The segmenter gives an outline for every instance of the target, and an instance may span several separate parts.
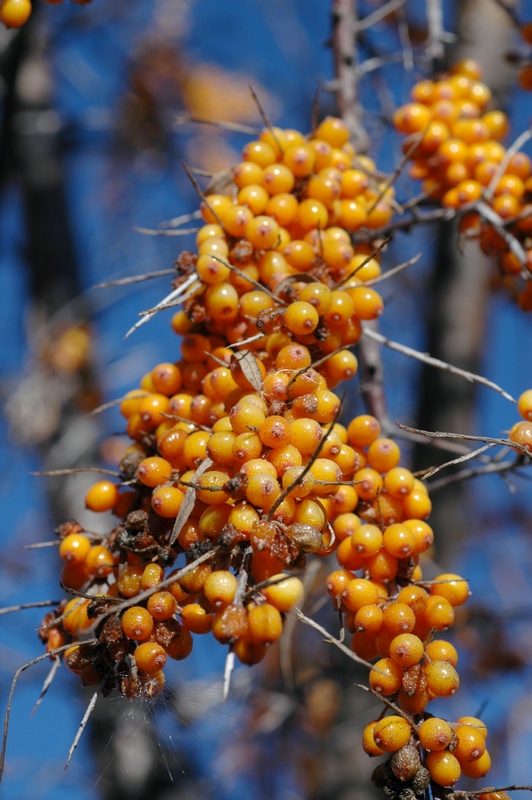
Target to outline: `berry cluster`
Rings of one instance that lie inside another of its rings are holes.
[[[483,724],[468,717],[450,725],[425,711],[431,699],[453,695],[459,684],[456,649],[435,635],[452,625],[455,608],[469,597],[468,582],[452,573],[424,582],[418,558],[433,545],[433,531],[425,521],[432,508],[426,486],[400,464],[401,451],[395,442],[382,436],[378,419],[363,413],[344,426],[337,422],[342,403],[331,389],[357,372],[357,360],[350,349],[361,336],[363,322],[379,317],[384,304],[368,284],[381,273],[371,240],[392,215],[391,196],[378,182],[372,161],[354,155],[344,123],[328,117],[309,138],[292,130],[268,129],[243,149],[243,161],[234,168],[232,194],[212,194],[202,199],[203,224],[196,236],[197,251],[179,255],[170,298],[184,304],[171,320],[174,331],[181,336],[180,360],[157,364],[119,404],[131,442],[119,464],[120,482],[100,480],[86,494],[86,507],[97,513],[112,511],[119,521],[105,537],[90,533],[73,521],[60,526],[61,583],[74,596],[46,615],[39,632],[50,653],[65,646],[64,662],[88,685],[98,685],[105,694],[117,689],[126,697],[155,696],[163,689],[166,660],[184,660],[193,648],[193,636],[210,633],[245,665],[258,663],[281,634],[286,613],[303,599],[303,583],[292,572],[304,568],[308,554],[325,557],[335,554],[340,568],[330,574],[325,586],[352,637],[351,650],[367,663],[377,659],[369,674],[370,688],[398,713],[371,723],[364,733],[364,749],[371,755],[394,754],[375,771],[375,780],[386,793],[396,782],[420,795],[430,779],[443,786],[454,785],[460,774],[483,776],[490,767]],[[520,399],[519,411],[528,421],[532,404],[527,392]],[[352,245],[351,233],[363,229],[367,244]]]
[[[532,162],[524,152],[508,152],[501,142],[509,128],[507,116],[500,110],[485,111],[492,95],[489,89],[481,80],[482,74],[477,63],[468,59],[455,65],[451,73],[437,80],[422,80],[412,88],[412,102],[399,108],[394,116],[394,124],[397,130],[406,136],[404,149],[411,159],[410,177],[423,181],[422,186],[427,196],[461,213],[461,229],[468,237],[477,238],[483,253],[498,256],[501,272],[506,275],[525,278],[525,286],[518,299],[523,311],[532,309],[532,253],[530,235],[532,228]],[[483,200],[493,216],[479,213],[476,204]],[[510,247],[510,235],[526,257],[519,258],[515,247]]]

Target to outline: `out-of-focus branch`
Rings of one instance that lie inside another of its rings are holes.
[[[349,128],[355,148],[359,152],[365,152],[369,144],[368,136],[362,124],[362,109],[358,99],[358,74],[357,70],[358,62],[355,33],[357,29],[357,0],[333,0],[332,17],[332,42],[335,66],[335,72],[337,83],[336,94],[339,113]]]

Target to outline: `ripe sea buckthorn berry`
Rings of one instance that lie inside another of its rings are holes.
[[[250,666],[261,662],[267,651],[267,645],[252,640],[247,635],[238,639],[233,646],[233,651],[241,663],[246,664]]]
[[[266,418],[259,428],[258,433],[261,440],[266,447],[274,448],[284,446],[290,442],[290,424],[281,416],[273,415]]]
[[[300,145],[293,145],[287,148],[283,155],[283,164],[298,178],[302,178],[311,174],[314,168],[316,161],[316,154],[311,146],[305,144]]]
[[[158,516],[165,518],[176,518],[184,498],[184,493],[178,488],[171,486],[160,486],[154,490],[151,500],[151,506]]]
[[[309,198],[299,203],[298,216],[298,221],[304,231],[309,231],[318,228],[323,231],[327,226],[329,214],[326,207],[320,199]]]
[[[234,462],[233,446],[237,436],[233,431],[219,431],[211,435],[207,444],[207,454],[215,463],[222,464],[228,464]]]
[[[432,546],[434,539],[434,534],[431,527],[423,521],[414,519],[415,520],[404,520],[403,524],[410,528],[414,535],[416,543],[414,549],[414,553],[418,554],[426,551]]]
[[[339,382],[348,380],[356,374],[358,367],[358,361],[355,355],[348,350],[343,350],[329,357],[327,364],[327,372],[334,380]]]
[[[169,462],[162,458],[157,456],[152,456],[140,462],[137,472],[139,480],[145,485],[153,488],[170,480],[172,476],[172,468]]]
[[[278,609],[269,603],[265,603],[261,605],[255,605],[248,608],[248,635],[251,641],[257,642],[268,645],[274,643],[282,634],[283,625],[281,615]]]
[[[82,600],[76,597],[69,600],[64,609],[62,622],[63,626],[68,633],[75,634],[79,631],[82,631],[89,627],[92,623],[87,614],[87,608],[89,604],[89,600]]]
[[[164,647],[154,642],[146,642],[137,646],[133,655],[138,669],[147,674],[152,674],[157,672],[165,666],[167,659],[167,654]]]
[[[453,752],[460,763],[469,763],[477,760],[483,755],[486,749],[486,740],[482,733],[476,727],[465,725],[459,725],[454,731],[457,738],[457,742]]]
[[[419,662],[423,655],[424,650],[423,643],[418,637],[410,633],[403,633],[396,636],[390,644],[390,657],[397,663],[404,667],[410,667]]]
[[[398,445],[390,439],[383,438],[379,438],[372,443],[368,450],[368,462],[370,467],[382,473],[388,472],[390,470],[397,467],[401,454]]]
[[[398,559],[390,554],[384,548],[375,555],[368,558],[366,562],[366,567],[372,579],[381,582],[386,583],[394,579],[397,574],[398,568]]]
[[[244,187],[238,192],[237,199],[238,204],[246,206],[256,215],[264,213],[269,199],[269,194],[263,186],[256,184],[251,184]]]
[[[315,489],[315,480],[312,472],[308,471],[304,474],[302,478],[300,477],[304,472],[305,468],[302,466],[294,466],[287,469],[284,473],[282,479],[282,484],[283,490],[290,490],[289,496],[296,498],[301,499],[309,495]]]
[[[416,541],[412,530],[407,526],[401,523],[396,523],[387,527],[383,535],[383,545],[385,549],[389,554],[398,558],[405,558],[409,556],[414,552]]]
[[[84,535],[80,533],[73,533],[66,536],[62,541],[59,548],[59,553],[61,558],[68,563],[75,564],[83,563],[91,547],[89,539]]]
[[[462,772],[467,778],[477,779],[485,776],[491,767],[491,757],[486,749],[482,756],[473,762],[462,762],[461,765]]]
[[[174,615],[177,609],[177,602],[174,596],[168,591],[159,591],[161,592],[156,592],[148,598],[147,605],[147,609],[154,619],[158,621],[161,621],[169,619]]]
[[[431,119],[432,115],[432,111],[426,106],[419,103],[412,103],[402,106],[393,114],[393,123],[396,129],[401,133],[407,134],[418,133],[425,130]]]
[[[316,256],[313,247],[306,241],[299,239],[293,239],[283,248],[282,252],[288,264],[294,269],[305,272],[311,267],[315,260]]]
[[[424,519],[429,515],[432,509],[432,504],[428,494],[420,489],[415,485],[413,490],[402,499],[403,509],[405,517],[415,519]]]
[[[257,433],[247,432],[237,435],[233,444],[233,453],[234,459],[238,462],[246,462],[246,461],[259,458],[262,452],[263,445]]]
[[[340,148],[349,141],[349,129],[343,120],[333,117],[328,116],[319,124],[313,135],[313,138],[322,139],[333,147]]]
[[[263,130],[259,136],[259,140],[267,143],[273,148],[278,158],[289,144],[289,140],[285,132],[280,127],[271,127]]]
[[[127,566],[117,579],[117,590],[120,595],[127,598],[133,597],[141,591],[141,578],[143,570],[142,567],[134,566]]]
[[[181,373],[178,367],[172,363],[162,363],[154,367],[151,374],[155,392],[169,396],[177,393],[181,387],[182,381]]]
[[[140,403],[140,399],[147,394],[143,391],[138,389],[134,389],[126,394],[120,406],[120,412],[127,420],[134,412],[138,411]]]
[[[436,577],[430,588],[430,594],[442,597],[448,600],[452,606],[459,606],[466,602],[470,594],[469,585],[464,579],[455,574],[445,573]]]
[[[369,604],[373,605],[377,603],[379,597],[378,588],[368,580],[360,578],[354,578],[347,583],[341,594],[342,601],[346,607],[353,611],[357,612],[361,607]]]
[[[205,293],[205,308],[207,313],[214,321],[231,322],[235,320],[238,314],[239,297],[235,288],[230,283],[224,282],[213,285],[209,285]]]
[[[411,734],[411,726],[404,718],[397,715],[391,715],[384,718],[377,722],[374,728],[373,733],[375,744],[382,750],[386,752],[395,752],[402,748],[409,741]]]
[[[383,538],[382,532],[377,526],[369,524],[361,524],[359,522],[351,537],[351,544],[354,549],[365,557],[372,556],[379,552],[382,546]]]
[[[154,619],[146,608],[139,606],[133,606],[125,610],[121,622],[123,632],[129,639],[136,640],[143,640],[150,636],[152,632],[154,624]]]
[[[67,562],[61,572],[61,581],[65,587],[76,590],[81,590],[91,577],[91,576],[84,562],[80,563],[72,562],[71,563]]]
[[[214,570],[208,577],[203,588],[204,593],[208,601],[217,608],[226,606],[233,602],[237,587],[237,579],[229,570]]]
[[[248,615],[246,609],[242,606],[231,604],[216,614],[213,620],[212,632],[214,637],[223,644],[228,644],[247,634],[248,630]]]
[[[88,509],[95,512],[103,512],[111,510],[118,500],[118,486],[110,481],[104,480],[96,483],[89,489],[85,497],[85,504]]]
[[[409,633],[414,629],[416,622],[416,618],[414,613],[410,607],[403,603],[393,602],[384,609],[383,624],[389,632],[396,636],[402,633]]]
[[[191,603],[184,606],[180,613],[183,627],[190,632],[198,634],[204,634],[209,633],[212,629],[213,614],[206,612],[198,603]]]
[[[313,488],[313,493],[318,496],[322,497],[326,497],[330,495],[335,494],[338,489],[338,484],[342,478],[340,468],[331,460],[322,458],[318,458],[311,464],[310,471],[316,483]]]
[[[349,537],[340,543],[336,550],[336,558],[340,566],[347,570],[354,571],[361,569],[364,565],[365,558],[353,548]]]
[[[285,576],[282,573],[272,576],[271,580],[275,582],[261,590],[269,603],[281,612],[288,612],[292,607],[300,602],[303,596],[304,590],[303,584],[298,578]]]
[[[202,514],[198,522],[198,529],[200,538],[204,540],[209,539],[217,539],[221,531],[228,521],[229,516],[231,512],[231,507],[228,503],[224,503],[217,505],[212,505],[206,508]]]
[[[386,471],[384,478],[384,487],[390,496],[400,499],[409,494],[412,490],[414,486],[414,478],[411,472],[405,468],[395,466]],[[372,447],[382,440],[377,439],[371,446]]]
[[[168,656],[174,660],[183,660],[189,656],[193,648],[193,640],[188,629],[183,626],[179,626],[175,634],[168,645],[166,645],[166,652]]]
[[[354,313],[354,304],[348,292],[341,290],[333,290],[330,297],[331,301],[328,309],[325,315],[325,319],[329,324],[336,325],[344,324]]]
[[[349,442],[353,447],[358,447],[362,448],[371,445],[379,436],[381,429],[380,424],[376,418],[370,415],[359,415],[350,422],[347,430]]]
[[[253,246],[257,250],[267,250],[277,245],[279,234],[279,227],[277,222],[270,217],[264,215],[255,217],[248,222],[245,229],[245,237]]]
[[[287,308],[285,314],[285,323],[289,330],[298,337],[312,332],[317,328],[319,321],[319,316],[314,306],[309,303],[301,301],[296,301]]]
[[[354,313],[359,319],[366,320],[370,320],[377,319],[382,313],[384,306],[382,299],[378,292],[366,286],[359,286],[348,290],[350,296],[353,303]]]
[[[369,672],[369,686],[375,691],[384,696],[389,696],[396,693],[401,688],[403,671],[402,667],[396,664],[391,658],[387,657],[381,659],[374,664],[374,668]]]
[[[0,13],[0,20],[9,28],[18,28],[25,24],[29,18],[32,10],[32,5],[30,0],[4,0]]]
[[[362,500],[373,501],[381,491],[383,487],[383,480],[381,476],[377,471],[370,468],[364,468],[354,473],[354,478],[357,494]]]
[[[511,429],[509,435],[510,441],[520,445],[527,451],[527,455],[532,456],[532,422],[526,421],[516,423]]]
[[[244,161],[250,161],[264,168],[275,162],[277,157],[274,148],[266,142],[256,140],[247,143],[242,150],[242,156]]]
[[[418,729],[418,736],[422,747],[430,751],[438,751],[445,750],[449,746],[453,739],[453,730],[446,720],[436,717],[432,717],[421,722]]]
[[[386,751],[382,749],[375,743],[374,736],[374,730],[379,721],[375,720],[366,725],[363,732],[362,743],[363,748],[366,753],[371,756],[377,756],[384,755]]]
[[[428,598],[426,607],[423,616],[423,620],[430,628],[434,628],[439,631],[447,629],[454,621],[454,609],[446,598],[436,595],[432,595]]]
[[[239,189],[252,184],[260,184],[263,178],[264,172],[263,168],[257,163],[249,161],[242,161],[233,168],[233,178],[234,182]],[[201,229],[197,236],[197,239],[201,232]],[[201,243],[197,240],[197,244]],[[222,231],[220,228],[220,234]]]
[[[426,766],[430,773],[432,780],[436,783],[442,786],[452,786],[459,780],[461,773],[460,764],[454,755],[448,749],[429,753],[426,759]]]
[[[113,570],[115,566],[112,554],[108,548],[102,545],[97,545],[91,547],[85,559],[85,565],[89,573],[96,578],[103,578],[109,575]]]
[[[458,653],[452,644],[443,640],[434,640],[425,646],[425,656],[427,660],[432,661],[440,660],[441,661],[445,661],[455,667],[456,667],[458,660]],[[464,724],[471,724],[468,720],[474,718],[462,718],[457,722],[461,722]]]
[[[356,631],[351,639],[350,646],[351,650],[366,661],[371,661],[378,655],[375,643],[375,637],[371,634],[364,632],[360,632]]]
[[[488,734],[488,730],[486,726],[479,718],[469,716],[460,717],[457,721],[457,724],[472,727],[480,732],[485,740]]]
[[[457,671],[452,665],[445,661],[435,660],[423,667],[428,689],[434,694],[439,697],[448,697],[453,695],[459,687],[459,677]]]
[[[273,218],[279,225],[285,227],[293,223],[297,216],[299,205],[297,199],[293,195],[286,192],[282,192],[271,197],[266,205],[265,212],[268,216]],[[268,283],[264,274],[265,283]]]
[[[142,590],[153,588],[161,583],[164,575],[164,572],[162,568],[159,564],[147,564],[143,571],[141,578],[141,586]]]
[[[326,581],[326,589],[328,594],[332,597],[337,597],[341,594],[348,584],[354,577],[353,573],[345,569],[337,570],[329,574]]]
[[[202,590],[208,577],[211,573],[212,569],[210,565],[206,563],[202,563],[183,575],[178,579],[180,587],[190,594],[196,594]],[[171,587],[168,588],[171,592]]]
[[[269,510],[273,505],[279,496],[281,491],[278,481],[267,472],[263,472],[252,475],[248,482],[246,489],[246,497],[249,502],[265,511]]]
[[[229,478],[227,473],[215,470],[211,470],[198,477],[196,495],[199,500],[209,505],[217,505],[225,503],[230,497],[223,488]]]
[[[353,622],[353,626],[354,630],[367,633],[369,635],[376,636],[382,628],[383,616],[382,608],[376,604],[369,604],[363,606],[356,611]]]

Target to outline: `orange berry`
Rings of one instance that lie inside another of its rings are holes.
[[[88,509],[95,512],[103,512],[111,510],[118,500],[118,486],[110,481],[104,480],[93,485],[88,491],[85,497],[85,504]]]

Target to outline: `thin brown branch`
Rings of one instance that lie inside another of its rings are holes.
[[[514,471],[521,465],[521,459],[520,457],[512,461],[505,461],[499,462],[493,461],[482,467],[473,468],[466,470],[462,470],[459,472],[430,483],[430,490],[431,494],[446,487],[455,483],[490,474],[500,474],[504,475],[509,472]]]
[[[31,472],[28,474],[35,476],[53,477],[58,476],[80,473],[97,473],[119,478],[121,477],[120,473],[114,470],[96,467],[80,467],[76,468],[70,468],[54,470],[40,471]]]
[[[195,211],[187,214],[181,215],[172,219],[164,221],[160,224],[160,228],[167,227],[178,227],[183,224],[190,222],[196,219],[201,219],[201,213],[200,209]]]
[[[455,439],[469,441],[485,442],[490,444],[512,448],[518,451],[523,455],[530,458],[530,454],[526,447],[508,439],[491,437],[479,436],[449,432],[427,431],[410,427],[399,423],[395,423],[398,427],[404,430],[419,434],[429,437],[447,439]]]
[[[185,124],[196,124],[205,125],[228,131],[250,135],[257,135],[261,132],[256,128],[238,123],[207,119],[190,115],[181,115],[174,118],[174,122],[176,126],[181,126]]]
[[[338,83],[336,91],[337,102],[340,114],[350,131],[356,151],[365,152],[369,144],[369,138],[362,124],[362,110],[358,97],[358,79],[357,70],[358,58],[355,34],[357,19],[356,0],[333,0],[332,21],[332,43],[335,66],[335,73]]]
[[[135,226],[133,226],[133,230],[143,235],[155,236],[172,237],[190,235],[192,235],[198,232],[199,228],[179,229],[152,229]]]
[[[414,731],[418,732],[418,727],[411,717],[397,705],[387,698],[371,688],[358,683],[353,684],[358,688],[372,694],[397,714],[407,721]]]
[[[57,656],[52,658],[52,665],[50,670],[44,682],[39,696],[37,700],[31,713],[30,718],[33,717],[45,696],[54,679],[57,672],[61,664],[61,659]]]
[[[356,31],[361,31],[366,30],[379,22],[387,16],[405,4],[406,0],[389,0],[389,1],[372,13],[360,20],[356,21]]]
[[[9,607],[0,608],[0,615],[16,612],[27,609],[34,608],[40,608],[45,607],[54,606],[58,605],[60,601],[49,600],[45,601],[40,601],[21,604]]]
[[[128,330],[124,338],[128,338],[133,332],[146,323],[159,311],[169,306],[167,304],[172,302],[175,298],[180,296],[185,290],[197,280],[196,274],[194,273],[182,284],[171,292],[164,298],[160,302],[154,309],[147,313]]]
[[[436,368],[446,371],[463,378],[472,383],[478,383],[492,389],[500,394],[512,403],[516,402],[513,397],[495,383],[483,377],[449,364],[441,360],[389,339],[381,334],[364,325],[363,334],[369,338],[397,352],[420,361]]]
[[[225,229],[217,213],[214,208],[210,205],[206,196],[199,185],[187,164],[182,159],[182,165],[186,173],[196,192],[206,207],[207,207],[222,229]]]
[[[475,450],[430,469],[423,475],[422,480],[426,480],[445,468],[459,464],[476,457],[496,445],[491,444],[487,444]]]
[[[530,277],[530,273],[527,267],[527,258],[525,250],[520,243],[509,230],[505,227],[502,219],[488,204],[483,201],[478,201],[475,206],[478,213],[492,225],[505,241],[511,251],[522,265],[524,273],[523,276],[526,279]]]
[[[69,643],[41,655],[23,665],[16,671],[12,681],[7,703],[4,719],[2,747],[0,753],[0,782],[3,775],[5,764],[5,759],[9,727],[9,723],[12,703],[16,685],[20,676],[26,669],[43,660],[63,652],[72,646],[71,643]],[[84,642],[86,644],[96,644],[98,639],[91,639]]]
[[[64,769],[66,770],[71,760],[87,724],[89,718],[95,707],[99,694],[99,689],[93,695],[81,722],[73,742],[69,751],[68,757]]]
[[[295,607],[294,611],[299,621],[318,631],[323,637],[325,641],[335,646],[339,649],[352,660],[363,665],[369,669],[380,673],[380,670],[377,669],[370,663],[361,658],[357,655],[339,640],[334,637],[330,634],[321,626],[313,620],[308,617],[297,607]]]
[[[392,236],[390,234],[383,239],[375,248],[372,253],[367,256],[359,266],[340,281],[333,288],[337,289],[346,284],[349,280],[355,276],[357,272],[365,266],[383,250],[391,240]]]
[[[97,407],[90,412],[90,415],[95,415],[100,413],[108,409],[120,404],[128,399],[132,399],[130,394],[130,396],[125,395],[112,401],[110,401]],[[136,398],[142,398],[148,396],[148,392],[143,392],[139,390],[138,394],[134,394]]]
[[[404,263],[400,264],[375,278],[364,282],[364,286],[373,286],[403,271],[417,262],[421,258],[422,254],[421,252]]]
[[[149,279],[167,276],[175,273],[175,269],[166,269],[140,275],[127,277],[125,278],[108,281],[97,284],[92,287],[96,289],[126,285],[144,281]],[[199,229],[193,229],[196,231]]]

